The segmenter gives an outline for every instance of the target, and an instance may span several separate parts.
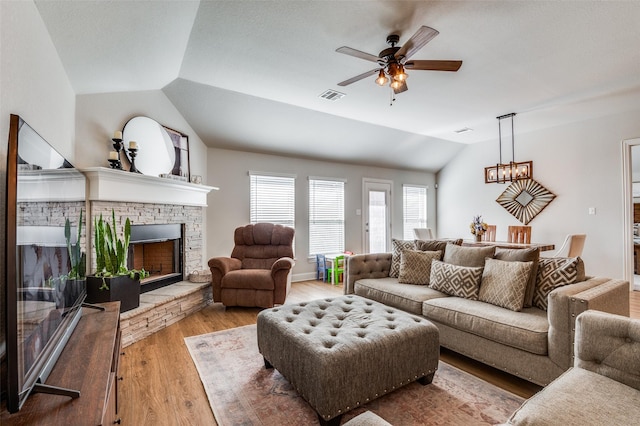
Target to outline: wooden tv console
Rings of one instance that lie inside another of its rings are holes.
[[[123,379],[118,374],[119,359],[121,352],[120,314],[119,310],[120,302],[111,302],[97,305],[104,307],[104,311],[84,307],[82,316],[46,382],[49,385],[80,391],[80,397],[75,399],[64,396],[34,393],[26,400],[20,411],[13,414],[3,411],[0,417],[0,423],[10,425],[34,424],[77,425],[106,425],[119,424],[118,409],[118,382]]]

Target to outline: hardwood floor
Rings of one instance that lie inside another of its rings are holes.
[[[120,374],[125,379],[119,383],[119,412],[123,424],[136,425],[212,425],[216,424],[198,374],[184,343],[184,337],[208,333],[255,323],[259,308],[225,308],[220,304],[214,304],[124,349],[125,355],[121,357]],[[538,391],[540,387],[447,350],[442,350],[441,356],[444,361],[523,397],[529,397]],[[292,290],[286,302],[294,303],[343,294],[343,287],[317,281],[292,283]],[[640,292],[631,292],[631,317],[640,318]]]

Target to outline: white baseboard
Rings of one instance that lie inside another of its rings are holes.
[[[292,282],[298,282],[302,281],[315,280],[316,278],[316,272],[314,271],[312,272],[303,273],[297,274],[293,274],[292,277]]]

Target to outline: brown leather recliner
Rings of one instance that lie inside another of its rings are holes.
[[[211,258],[208,263],[212,274],[213,296],[214,302],[221,302],[226,306],[263,307],[267,308],[284,303],[291,286],[291,270],[295,263],[292,245],[294,236],[294,229],[280,225],[276,225],[269,223],[260,223],[236,228],[234,235],[235,246],[230,257],[219,257]]]

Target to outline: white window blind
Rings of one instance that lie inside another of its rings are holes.
[[[295,220],[295,178],[289,176],[263,175],[251,173],[250,178],[250,220],[252,224],[263,222],[278,224],[294,228]]]
[[[413,228],[423,228],[427,227],[427,187],[421,186],[403,185],[403,239],[414,239]]]
[[[344,181],[313,179],[309,178],[309,254],[313,255],[321,253],[340,253],[344,251]]]

